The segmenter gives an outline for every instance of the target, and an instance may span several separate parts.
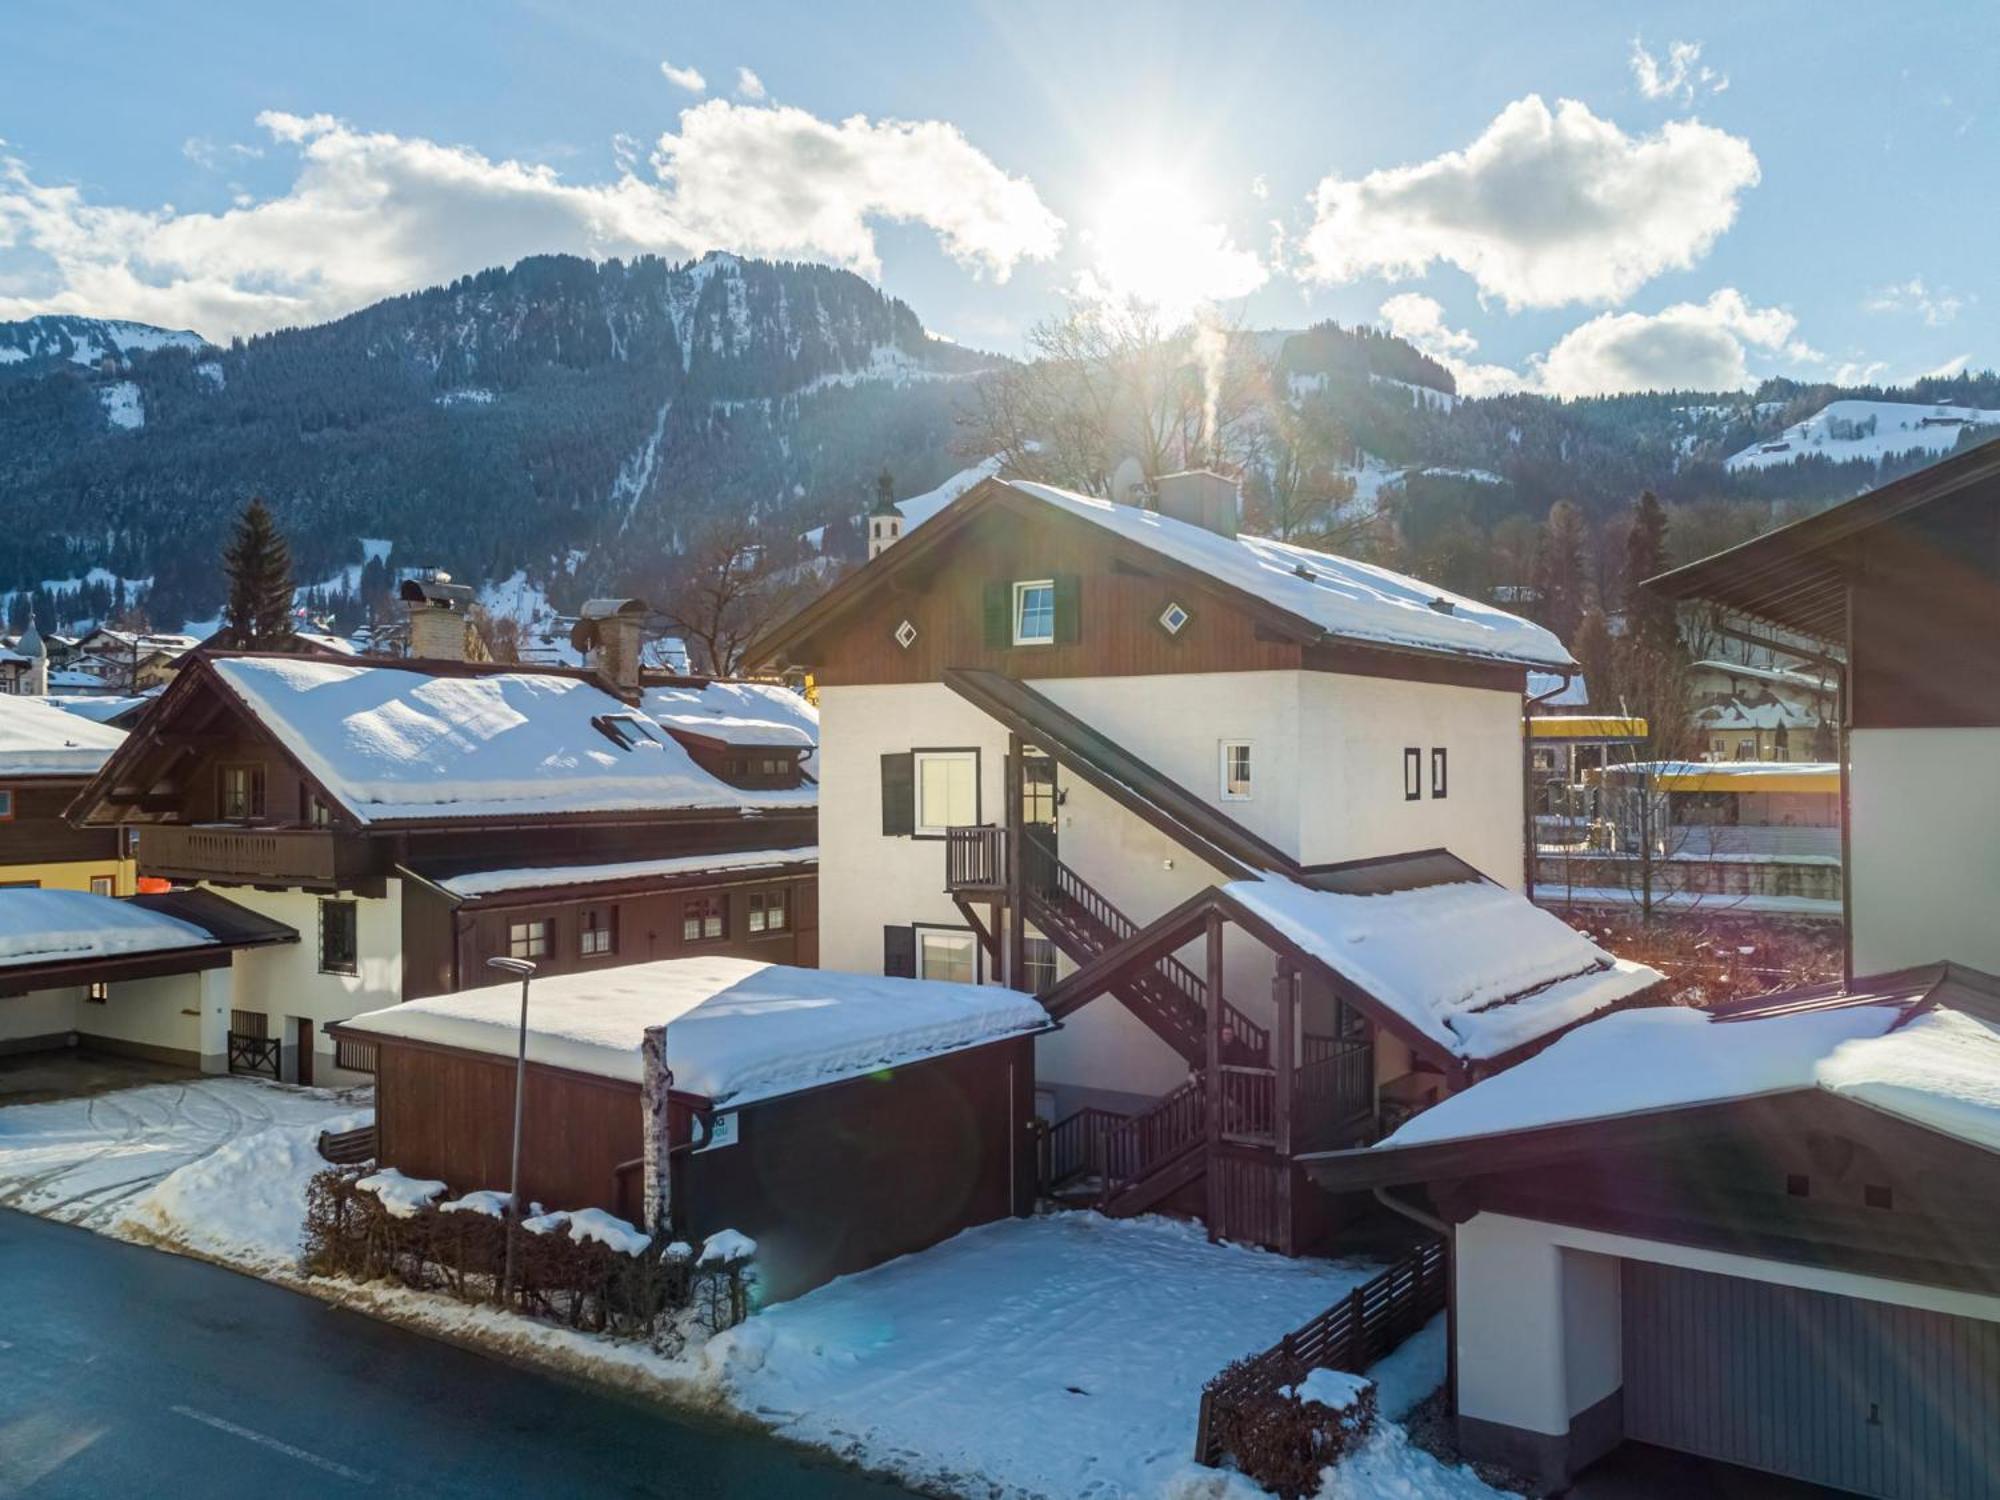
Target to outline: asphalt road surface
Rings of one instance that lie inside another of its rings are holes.
[[[739,1428],[695,1420],[519,1369],[216,1267],[0,1209],[0,1500],[138,1496],[209,1497],[568,1496],[893,1498],[907,1493]]]

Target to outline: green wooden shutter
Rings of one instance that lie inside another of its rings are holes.
[[[1054,639],[1057,644],[1074,644],[1080,639],[1080,580],[1076,574],[1057,574],[1054,579]]]
[[[886,976],[916,978],[916,952],[915,929],[911,925],[884,926],[884,945],[883,972]]]
[[[987,583],[985,588],[983,613],[985,646],[989,649],[1006,649],[1011,646],[1013,633],[1012,610],[1012,585],[1004,580]]]
[[[907,836],[913,834],[915,823],[914,757],[912,753],[905,752],[881,755],[881,813],[882,831],[885,836]]]

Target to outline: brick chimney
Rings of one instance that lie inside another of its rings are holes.
[[[433,568],[400,583],[399,593],[409,625],[409,656],[421,659],[463,661],[468,658],[469,610],[474,597],[470,587],[453,583],[449,573]]]
[[[1159,514],[1232,538],[1237,535],[1239,515],[1238,488],[1235,480],[1208,470],[1193,470],[1159,477],[1155,483]]]
[[[584,604],[572,633],[572,645],[585,653],[585,664],[598,672],[623,693],[636,693],[640,686],[641,651],[644,627],[651,609],[644,601],[634,598],[590,600]]]

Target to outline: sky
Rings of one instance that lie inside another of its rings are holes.
[[[334,317],[375,300],[541,251],[686,259],[713,249],[845,265],[908,303],[934,332],[980,348],[1022,354],[1034,325],[1080,295],[1145,299],[1171,318],[1288,329],[1326,318],[1391,327],[1452,366],[1469,392],[1748,387],[1765,376],[1884,383],[1999,363],[2000,9],[1867,4],[1487,5],[992,3],[669,4],[407,0],[304,7],[222,0],[107,8],[8,0],[0,98],[0,320],[55,310],[189,327],[215,340]]]

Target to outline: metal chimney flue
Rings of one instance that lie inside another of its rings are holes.
[[[1155,482],[1158,512],[1164,516],[1232,538],[1238,534],[1239,514],[1239,495],[1236,480],[1209,470],[1192,470],[1159,477]]]

